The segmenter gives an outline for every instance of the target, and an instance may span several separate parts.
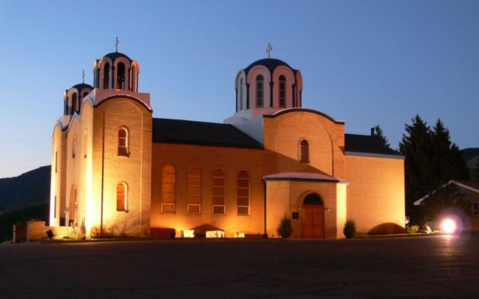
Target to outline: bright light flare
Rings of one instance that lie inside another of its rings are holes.
[[[441,224],[442,231],[447,234],[451,234],[455,233],[455,232],[457,228],[456,223],[454,220],[450,219],[445,219]]]

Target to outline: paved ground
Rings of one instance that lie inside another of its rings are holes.
[[[72,244],[37,244],[0,245],[0,298],[163,298],[328,298],[479,298],[479,235],[450,236],[326,241],[272,240],[211,240],[131,241]]]

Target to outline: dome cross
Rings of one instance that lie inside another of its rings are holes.
[[[273,49],[273,47],[269,42],[268,45],[266,49],[266,53],[268,54],[268,59],[271,58],[271,52]]]
[[[82,72],[82,83],[84,84],[85,73],[83,69]]]
[[[119,40],[117,36],[116,38],[115,44],[116,50],[116,52],[118,52],[118,48]]]

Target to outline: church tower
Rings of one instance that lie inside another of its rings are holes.
[[[84,231],[86,237],[99,236],[148,236],[150,225],[151,161],[152,111],[149,94],[138,92],[140,67],[138,62],[119,52],[117,47],[117,51],[108,54],[94,62],[93,68],[94,78],[93,86],[83,83],[74,86],[64,92],[64,112],[54,128],[53,140],[50,224],[54,226],[67,226],[74,223]]]

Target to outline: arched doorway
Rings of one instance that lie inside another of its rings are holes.
[[[300,217],[301,221],[301,234],[302,238],[319,238],[321,239],[325,237],[324,232],[324,206],[323,202],[321,198],[318,194],[314,193],[309,193],[303,200],[303,204],[301,209],[301,213]]]

